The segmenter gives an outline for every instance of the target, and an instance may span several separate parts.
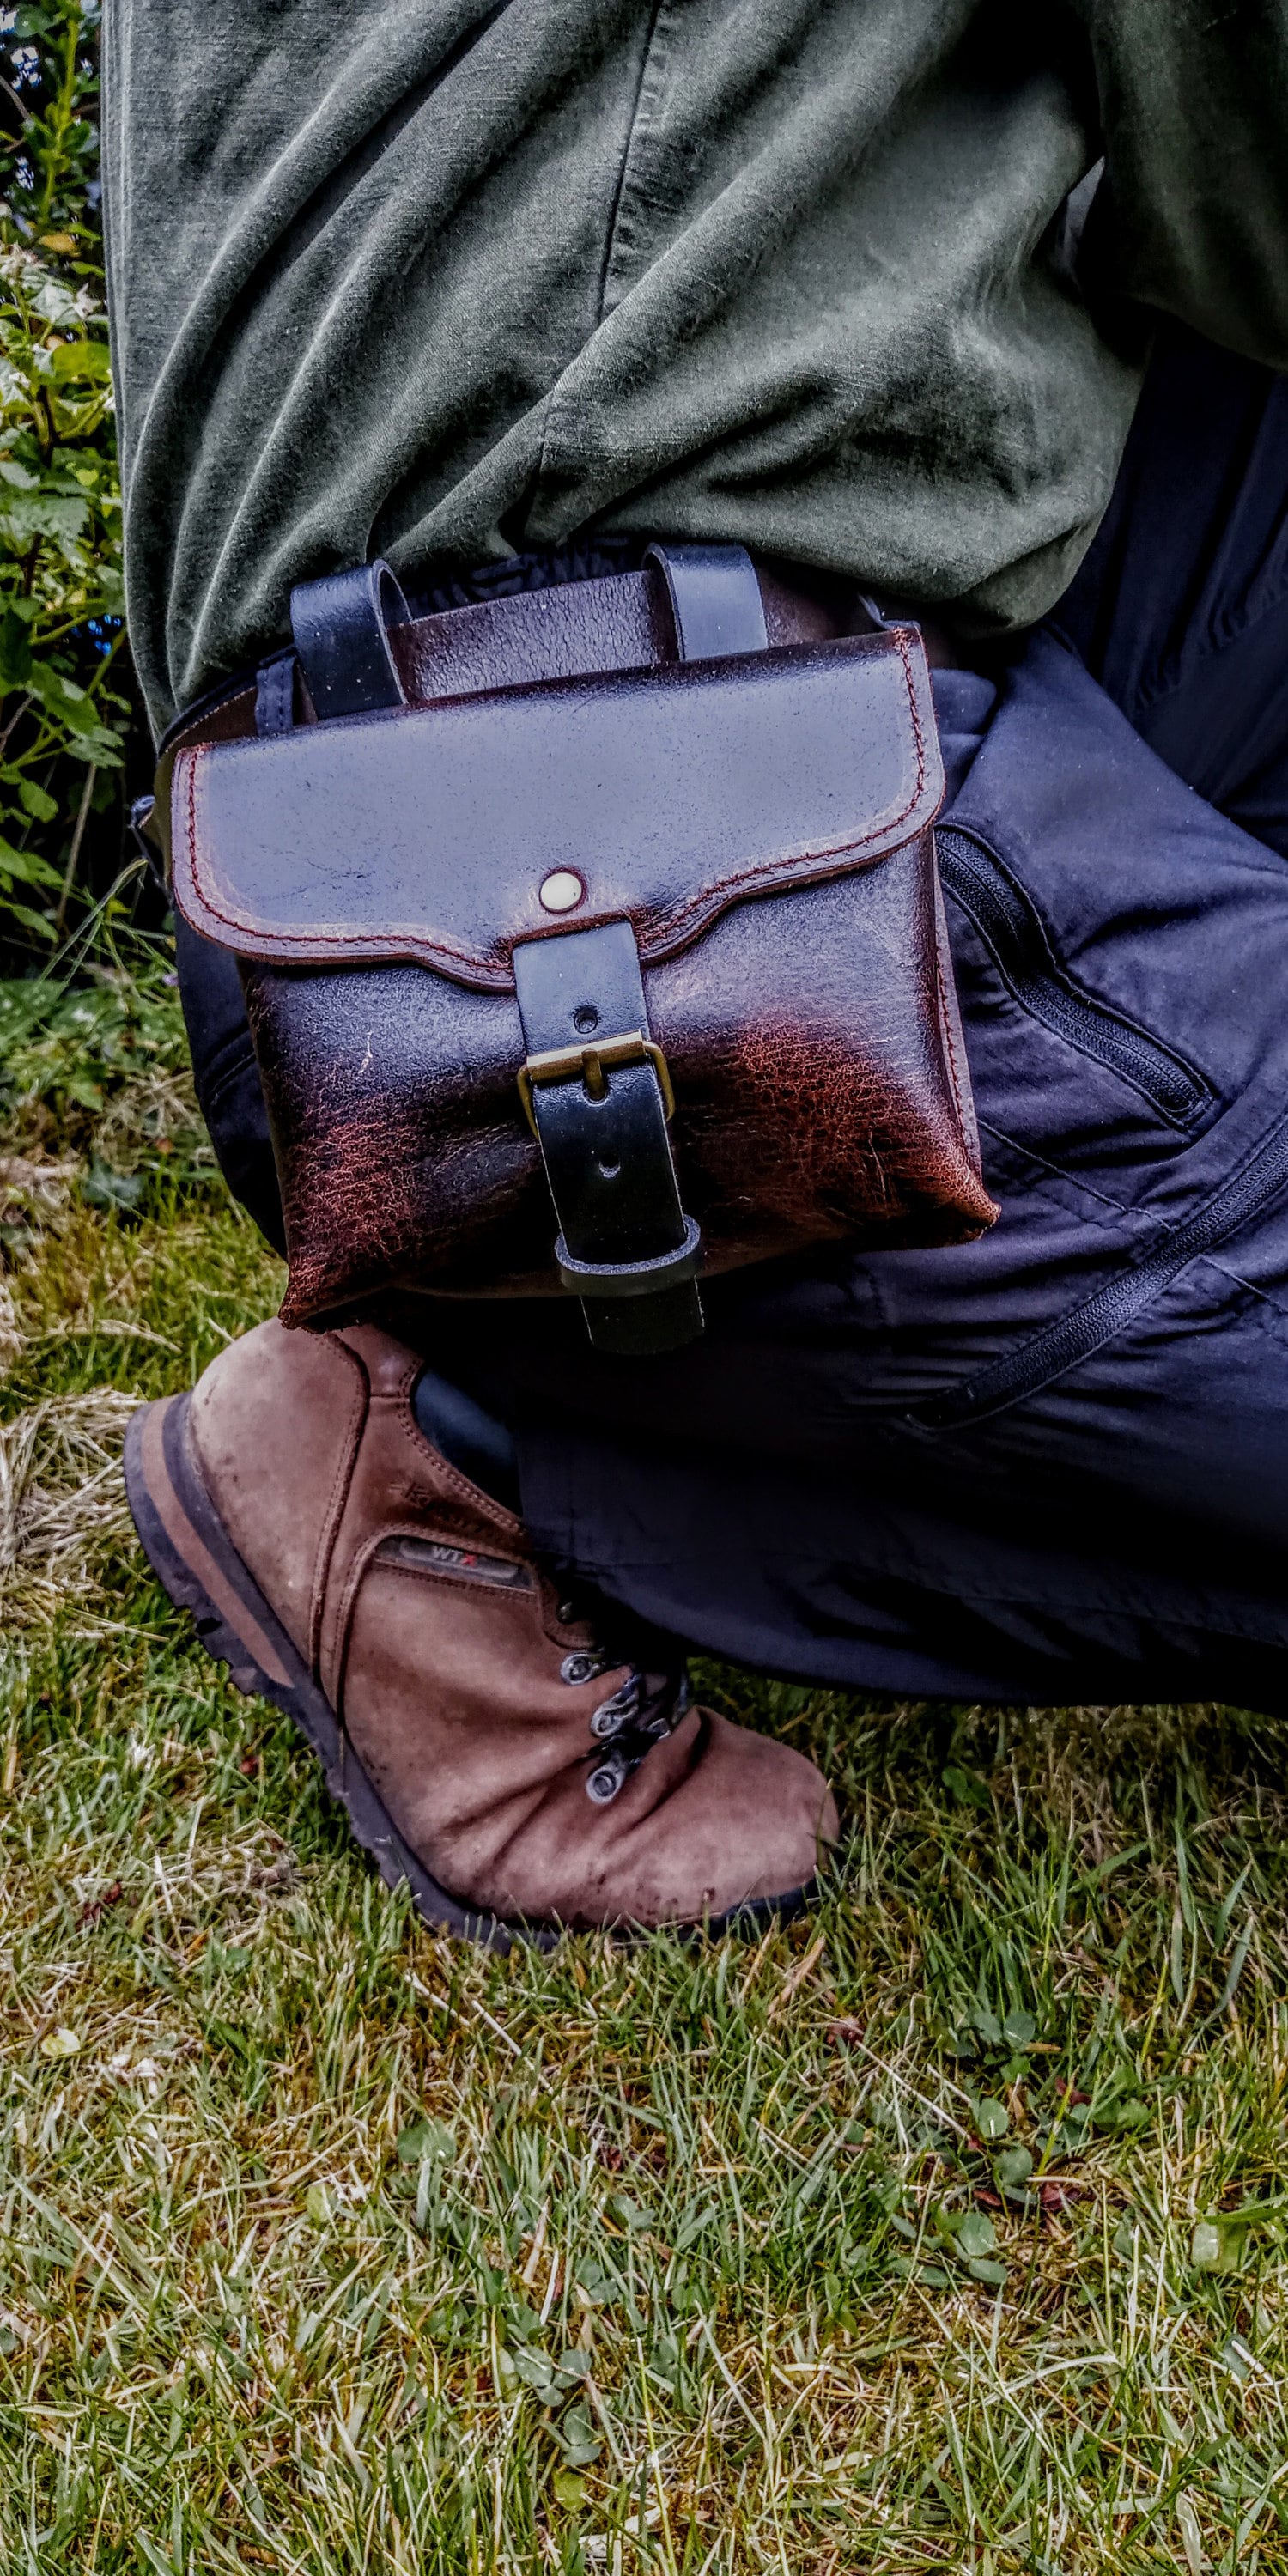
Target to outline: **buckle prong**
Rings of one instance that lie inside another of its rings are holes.
[[[517,1085],[527,1121],[534,1137],[538,1137],[533,1094],[535,1085],[581,1079],[592,1099],[602,1099],[608,1091],[605,1069],[646,1062],[652,1065],[658,1081],[665,1116],[669,1122],[675,1113],[675,1097],[664,1051],[638,1029],[581,1044],[529,1055],[517,1073]]]

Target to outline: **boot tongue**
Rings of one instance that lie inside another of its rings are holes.
[[[672,1732],[689,1707],[692,1694],[686,1665],[682,1664],[660,1673],[645,1672],[640,1675],[641,1687],[638,1710],[632,1730],[655,1741]]]

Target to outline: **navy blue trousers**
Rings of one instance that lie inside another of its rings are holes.
[[[940,853],[996,1227],[974,1247],[775,1265],[710,1284],[705,1340],[663,1361],[615,1363],[589,1351],[575,1307],[440,1306],[427,1356],[516,1429],[525,1512],[538,1544],[659,1624],[711,1649],[781,1673],[878,1691],[1037,1703],[1215,1697],[1269,1709],[1288,1698],[1288,384],[1172,331],[1159,349],[1108,518],[1072,591],[1001,674],[938,673],[935,687],[951,782]]]

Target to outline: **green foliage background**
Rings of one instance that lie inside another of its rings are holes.
[[[3,167],[0,171],[0,947],[10,968],[73,967],[101,948],[130,917],[129,888],[142,868],[123,852],[122,772],[132,701],[124,643],[120,504],[105,310],[98,176],[98,0],[28,0],[0,18],[0,63]]]

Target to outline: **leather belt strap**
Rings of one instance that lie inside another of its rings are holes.
[[[392,633],[410,621],[406,600],[388,565],[379,561],[294,588],[290,608],[294,645],[318,719],[356,715],[406,703],[407,690],[392,648]]]
[[[407,704],[407,692],[392,650],[391,628],[406,621],[406,602],[387,564],[379,562],[296,587],[291,594],[290,610],[296,657],[319,721],[394,709]],[[256,712],[258,728],[264,672],[260,670]],[[277,731],[277,723],[270,719],[269,730]]]
[[[700,1232],[682,1209],[668,1132],[669,1078],[663,1091],[660,1051],[652,1046],[637,947],[630,922],[622,921],[519,943],[514,950],[516,989],[528,1056],[523,1093],[539,1141],[560,1230],[554,1249],[564,1286],[581,1297],[592,1342],[601,1349],[637,1354],[675,1347],[702,1331],[702,1310],[694,1278],[700,1256]]]
[[[767,649],[769,638],[763,595],[751,558],[743,547],[704,545],[669,546],[655,542],[646,549],[645,562],[657,564],[666,582],[680,660],[717,658]]]

